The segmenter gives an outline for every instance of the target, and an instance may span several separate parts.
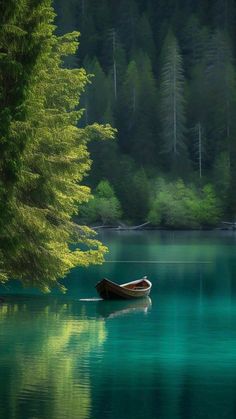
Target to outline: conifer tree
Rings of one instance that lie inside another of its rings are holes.
[[[233,66],[233,59],[230,40],[226,34],[218,30],[213,32],[206,49],[205,62],[205,93],[207,106],[206,110],[208,135],[211,140],[210,148],[211,160],[211,164],[213,163],[217,153],[228,149],[230,137],[232,133],[233,117],[235,110],[235,70]]]
[[[25,135],[19,136],[17,143],[10,133],[10,125],[12,120],[16,120],[20,121],[26,117],[26,111],[25,100],[29,87],[29,80],[37,59],[43,48],[47,48],[48,41],[46,33],[46,27],[43,19],[43,14],[47,14],[49,22],[52,16],[47,0],[38,1],[36,7],[34,1],[32,0],[27,3],[23,0],[15,1],[14,0],[7,2],[1,2],[0,7],[0,19],[1,23],[0,30],[0,122],[1,129],[0,148],[0,203],[1,223],[12,187],[17,179],[21,163],[21,151],[24,149],[27,138]],[[34,13],[31,12],[34,5]]]
[[[158,151],[158,131],[157,100],[158,97],[156,83],[153,72],[151,60],[147,54],[145,54],[140,50],[136,56],[137,65],[139,72],[140,94],[140,99],[137,117],[137,123],[135,127],[135,132],[132,140],[133,146],[133,154],[138,162],[144,165],[152,164],[156,164]]]
[[[12,106],[13,111],[7,128],[7,138],[12,147],[2,167],[9,168],[16,165],[15,153],[20,161],[20,163],[9,204],[12,216],[6,220],[0,231],[1,246],[0,257],[1,280],[12,278],[21,280],[24,285],[33,285],[47,291],[56,285],[63,289],[57,281],[76,265],[87,266],[91,263],[101,263],[106,249],[102,244],[92,238],[93,233],[89,228],[75,225],[72,220],[73,213],[77,213],[77,206],[89,199],[90,190],[80,183],[91,165],[86,143],[91,139],[99,136],[105,138],[111,137],[114,133],[109,126],[92,125],[82,129],[77,126],[82,113],[78,108],[78,100],[89,78],[83,69],[67,69],[64,65],[64,57],[75,53],[78,45],[76,32],[60,37],[54,36],[53,13],[50,0],[44,0],[40,7],[29,8],[29,2],[21,12],[25,16],[39,17],[36,35],[30,23],[24,26],[28,38],[35,36],[41,43],[40,51],[30,68],[30,72],[26,73],[27,64],[22,60],[21,66],[22,70],[17,74],[17,83],[27,80],[27,90],[19,93],[17,98],[13,98],[10,103],[3,108],[2,114],[9,112],[7,106]],[[7,48],[15,52],[16,58],[21,52],[21,44],[12,41],[11,36]],[[31,49],[25,49],[23,58],[30,58]],[[2,81],[6,76],[7,68],[2,67]],[[13,28],[19,38],[21,30]],[[19,2],[14,2],[15,13]],[[24,112],[17,113],[23,106]],[[8,52],[6,60],[12,56]]]
[[[191,159],[197,169],[198,167],[198,172],[200,179],[202,176],[203,170],[207,165],[208,156],[206,152],[207,146],[206,136],[207,116],[207,110],[206,83],[204,71],[204,66],[202,61],[194,66],[191,73],[192,77],[188,87],[188,120],[190,129],[188,133],[188,146],[190,154]]]
[[[28,133],[25,127],[18,136],[12,135],[12,121],[20,125],[24,121],[27,116],[26,100],[29,90],[29,81],[37,60],[40,55],[42,50],[48,48],[48,37],[47,32],[48,28],[43,15],[46,15],[49,23],[52,19],[52,10],[50,9],[48,0],[41,0],[36,3],[32,0],[27,1],[21,0],[17,1],[11,0],[6,2],[0,2],[0,117],[0,215],[0,260],[3,249],[11,252],[12,246],[11,241],[2,234],[2,230],[6,225],[12,221],[13,211],[11,204],[15,186],[18,180],[22,166],[22,153],[29,139]],[[0,276],[5,277],[0,265]]]
[[[155,45],[153,37],[152,29],[146,15],[144,13],[139,20],[138,25],[139,30],[137,32],[137,44],[138,48],[142,49],[145,53],[147,53],[149,57],[152,61],[153,63],[156,52],[155,49]]]
[[[220,131],[225,133],[228,137],[230,133],[231,118],[233,97],[235,89],[235,74],[233,66],[233,57],[229,38],[222,32],[218,31],[213,33],[209,43],[206,55],[206,73],[210,98],[215,102],[215,110],[219,116],[222,111],[222,115],[220,118],[222,126],[220,127]]]
[[[117,115],[117,124],[119,133],[120,143],[122,150],[126,152],[130,152],[131,148],[131,144],[130,140],[133,134],[133,132],[137,123],[138,112],[140,105],[140,83],[139,74],[137,66],[136,61],[132,60],[129,64],[127,68],[124,83],[122,87],[122,91],[120,99],[118,106]]]
[[[136,46],[136,40],[138,25],[137,26],[139,16],[137,4],[136,4],[135,0],[131,0],[129,1],[125,0],[121,0],[118,8],[117,17],[118,31],[120,39],[122,43],[125,47],[128,54],[131,54],[135,50]]]
[[[183,151],[185,147],[185,110],[184,87],[185,80],[184,76],[182,59],[178,43],[175,37],[172,33],[169,33],[165,41],[164,48],[163,64],[161,74],[161,101],[160,105],[162,128],[163,147],[162,152],[171,155],[175,157]]]
[[[112,86],[114,102],[116,102],[119,96],[122,83],[124,79],[126,66],[126,57],[124,49],[121,43],[117,32],[115,28],[112,28],[109,32],[105,44],[106,46],[105,51],[107,66],[107,71],[108,69],[109,76],[112,81]]]
[[[185,65],[186,70],[190,77],[192,77],[191,71],[193,70],[194,66],[198,65],[202,62],[205,50],[208,40],[209,36],[209,32],[207,28],[201,25],[199,20],[196,15],[191,15],[188,20],[186,26],[185,26],[181,35],[180,42],[182,48],[183,54],[183,58]]]
[[[118,128],[120,139],[120,143],[123,151],[131,153],[137,161],[143,164],[150,164],[155,162],[157,135],[156,131],[157,125],[157,90],[150,59],[141,49],[135,55],[133,60],[129,63],[126,74],[125,80],[122,91],[121,102],[119,105],[118,122]]]
[[[88,74],[92,75],[90,84],[87,86],[83,95],[83,98],[86,108],[85,112],[87,123],[100,122],[104,122],[103,117],[107,109],[109,92],[108,91],[108,82],[107,78],[98,61],[96,57],[91,60],[87,58],[84,62],[84,66]]]

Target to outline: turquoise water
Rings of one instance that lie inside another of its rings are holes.
[[[236,232],[108,232],[101,237],[110,248],[106,263],[101,267],[74,270],[65,282],[68,288],[67,296],[56,295],[42,296],[30,290],[26,291],[15,285],[0,289],[0,295],[6,294],[4,303],[0,305],[0,419],[161,419],[199,418],[208,419],[234,419],[236,415]],[[94,286],[103,275],[120,283],[138,278],[146,274],[154,285],[149,299],[137,302],[116,302],[97,301]]]

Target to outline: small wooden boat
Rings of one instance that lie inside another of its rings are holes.
[[[102,298],[107,300],[116,299],[134,299],[146,297],[149,295],[152,285],[145,275],[143,278],[127,283],[119,285],[105,278],[98,282],[96,286],[97,291]]]

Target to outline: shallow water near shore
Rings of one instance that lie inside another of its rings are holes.
[[[75,269],[64,282],[68,289],[65,297],[56,292],[47,297],[34,290],[24,290],[16,283],[1,288],[0,293],[6,299],[0,306],[0,419],[144,419],[183,419],[191,418],[232,419],[236,417],[235,393],[236,389],[236,233],[215,231],[209,232],[163,232],[157,231],[115,232],[109,231],[101,234],[100,239],[111,248],[104,265],[87,269]],[[150,298],[138,301],[101,301],[96,294],[95,284],[104,276],[120,283],[140,278],[146,274],[153,284]]]

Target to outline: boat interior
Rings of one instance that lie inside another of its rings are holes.
[[[144,289],[148,288],[148,285],[146,281],[144,279],[143,281],[136,284],[128,284],[124,286],[123,287],[127,289],[136,290],[136,289],[141,290],[139,289]]]

